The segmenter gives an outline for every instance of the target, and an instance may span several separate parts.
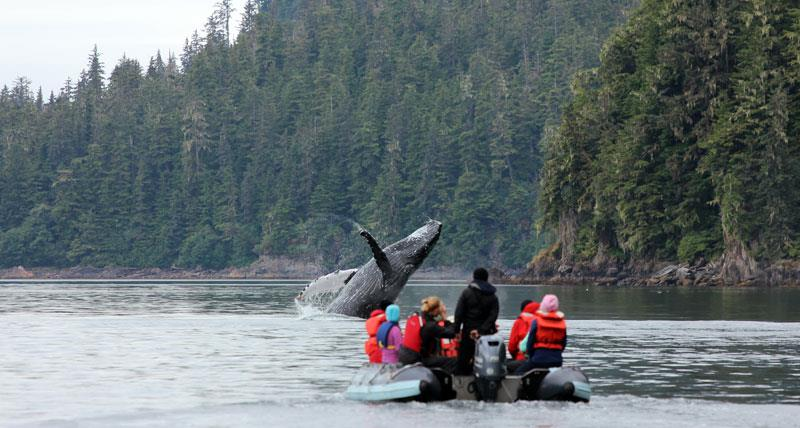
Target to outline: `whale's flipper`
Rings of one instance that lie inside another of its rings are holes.
[[[377,265],[382,272],[385,280],[391,273],[392,269],[387,256],[381,248],[375,239],[365,230],[361,230],[360,235],[365,238],[365,239],[369,245],[377,264]]]

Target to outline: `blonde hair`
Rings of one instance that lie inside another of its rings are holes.
[[[421,301],[421,311],[424,313],[433,313],[440,308],[442,303],[439,297],[435,296],[429,296]]]

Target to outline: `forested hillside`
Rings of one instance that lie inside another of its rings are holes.
[[[542,164],[539,143],[546,125],[557,123],[562,103],[569,98],[569,82],[575,71],[597,65],[600,47],[615,25],[621,23],[634,0],[447,0],[428,2],[413,0],[247,1],[239,31],[230,27],[232,12],[229,0],[223,0],[205,25],[205,31],[190,38],[179,57],[155,55],[149,64],[105,58],[95,49],[81,77],[47,98],[23,77],[0,91],[0,266],[46,266],[221,267],[246,265],[262,255],[314,260],[327,267],[345,266],[370,254],[354,230],[358,221],[387,243],[410,232],[430,217],[444,221],[444,235],[428,264],[467,266],[478,263],[504,267],[523,266],[543,243],[535,231],[538,172]]]
[[[564,265],[584,261],[600,266],[661,260],[701,263],[718,259],[723,280],[731,283],[762,277],[765,268],[782,260],[800,258],[800,96],[800,5],[789,1],[695,1],[645,0],[625,25],[615,32],[603,49],[599,68],[580,73],[573,83],[574,100],[566,107],[560,129],[548,140],[540,197],[546,226],[558,230],[560,247],[554,249]]]

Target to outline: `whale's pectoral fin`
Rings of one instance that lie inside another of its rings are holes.
[[[360,235],[365,238],[365,239],[369,245],[377,264],[379,268],[382,272],[385,279],[391,272],[391,265],[388,258],[375,239],[365,230],[361,230]]]

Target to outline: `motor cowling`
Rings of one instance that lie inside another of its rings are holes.
[[[477,398],[486,401],[495,401],[502,381],[507,375],[505,362],[506,356],[506,351],[504,341],[500,335],[481,336],[477,342],[473,369],[474,373]]]

